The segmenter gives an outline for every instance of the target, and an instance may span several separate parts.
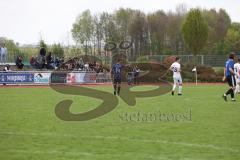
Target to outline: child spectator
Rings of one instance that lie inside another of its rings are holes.
[[[4,67],[3,71],[6,72],[12,71],[10,69],[10,65],[8,64]]]
[[[4,68],[3,71],[6,72],[10,72],[11,70],[10,69],[10,65],[7,64]],[[3,83],[3,85],[6,85],[6,83]]]

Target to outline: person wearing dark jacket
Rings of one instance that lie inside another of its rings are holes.
[[[33,55],[30,59],[29,64],[30,62],[31,67],[36,68],[36,59]]]
[[[22,62],[23,60],[21,56],[18,56],[16,60],[16,65],[18,69],[23,69],[24,64]]]
[[[46,49],[45,48],[41,48],[40,51],[40,55],[43,57],[47,56],[46,55]]]
[[[46,65],[47,69],[53,69],[54,67],[54,65],[52,57],[52,53],[50,51],[48,55],[47,55],[46,59],[47,67]]]

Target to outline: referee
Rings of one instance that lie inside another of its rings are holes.
[[[236,54],[232,53],[229,55],[229,59],[226,62],[224,70],[224,76],[223,80],[225,81],[226,79],[230,88],[228,89],[226,93],[223,94],[223,98],[226,102],[227,100],[227,95],[231,94],[231,101],[236,101],[234,97],[234,92],[236,84],[234,69],[234,61],[235,55]]]

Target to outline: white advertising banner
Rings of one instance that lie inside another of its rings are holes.
[[[43,84],[49,84],[51,73],[44,73],[38,72],[40,73],[34,73],[34,83]]]
[[[67,83],[96,83],[96,78],[97,74],[96,73],[88,72],[83,72],[81,73],[68,73],[67,76]]]

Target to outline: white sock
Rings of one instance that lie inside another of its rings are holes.
[[[177,93],[182,94],[182,86],[179,86],[179,92]]]
[[[236,85],[236,87],[234,91],[235,94],[238,93],[240,86],[238,85]]]
[[[176,85],[177,84],[174,84],[172,90],[173,91],[175,91]]]

